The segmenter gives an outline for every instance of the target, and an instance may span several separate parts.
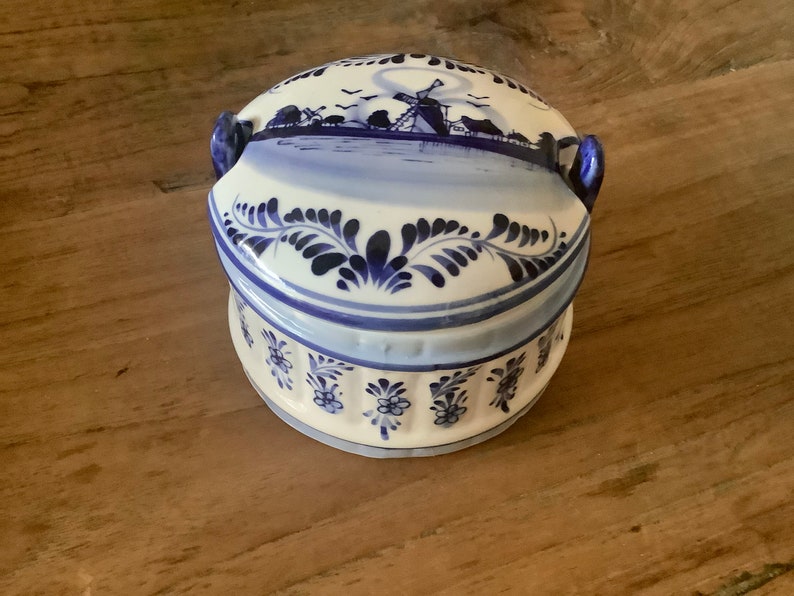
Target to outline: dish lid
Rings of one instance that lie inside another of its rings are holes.
[[[603,153],[596,137],[579,138],[565,119],[534,92],[509,77],[470,64],[419,54],[396,54],[344,59],[296,75],[257,97],[236,116],[226,111],[218,119],[210,146],[218,180],[209,197],[210,220],[224,267],[235,269],[263,298],[275,299],[312,316],[367,329],[420,330],[461,325],[490,318],[523,303],[539,304],[544,292],[559,305],[544,304],[543,312],[561,311],[572,298],[583,274],[589,237],[589,212],[603,176]]]

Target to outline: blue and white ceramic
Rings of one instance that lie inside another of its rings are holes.
[[[343,59],[296,75],[257,97],[236,115],[225,111],[217,120],[210,148],[218,179],[209,196],[209,218],[221,262],[231,284],[229,316],[234,347],[253,386],[278,416],[301,432],[340,449],[376,458],[440,454],[475,444],[504,430],[532,406],[545,388],[564,353],[572,327],[572,301],[586,268],[590,241],[589,216],[603,176],[603,149],[595,136],[582,137],[535,92],[510,77],[470,64],[422,54],[395,54]]]

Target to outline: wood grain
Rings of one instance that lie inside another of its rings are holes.
[[[488,594],[503,591],[537,594],[790,594],[794,585],[794,196],[794,10],[790,2],[557,0],[539,5],[515,1],[293,2],[8,1],[0,6],[0,205],[0,588],[3,594],[372,594]],[[225,319],[226,284],[214,253],[203,206],[213,179],[207,150],[209,130],[218,111],[239,108],[259,92],[299,69],[338,57],[399,49],[450,55],[512,73],[546,96],[581,131],[599,133],[606,146],[609,172],[594,213],[592,262],[576,303],[574,335],[562,366],[540,403],[508,432],[478,447],[434,459],[374,461],[334,451],[291,430],[272,415],[250,388],[232,351]]]

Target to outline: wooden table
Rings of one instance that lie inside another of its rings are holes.
[[[794,594],[794,183],[794,5],[788,0],[625,2],[559,0],[536,7],[524,2],[346,2],[6,1],[0,7],[0,271],[0,592],[4,594],[305,594],[490,594],[509,589],[518,594]],[[602,135],[609,169],[593,218],[594,246],[568,353],[543,400],[509,431],[480,446],[440,458],[378,461],[338,452],[291,430],[271,413],[248,384],[230,345],[225,307],[228,288],[216,259],[205,215],[205,199],[213,180],[208,154],[209,131],[219,110],[240,108],[259,92],[299,70],[337,57],[399,49],[454,56],[513,74],[539,91],[580,130]]]

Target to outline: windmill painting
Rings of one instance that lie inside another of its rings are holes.
[[[365,88],[340,88],[337,95],[322,96],[325,102],[303,106],[288,104],[277,109],[263,129],[252,137],[251,141],[301,137],[312,137],[315,146],[320,137],[374,139],[382,143],[387,140],[420,142],[423,152],[432,151],[432,147],[442,145],[505,155],[533,165],[553,170],[558,169],[558,153],[560,148],[579,142],[575,137],[548,142],[549,133],[542,133],[533,138],[511,126],[489,102],[490,98],[485,95],[462,94],[458,98],[442,76],[430,72],[425,85],[414,90],[396,85],[392,88],[369,89]]]

